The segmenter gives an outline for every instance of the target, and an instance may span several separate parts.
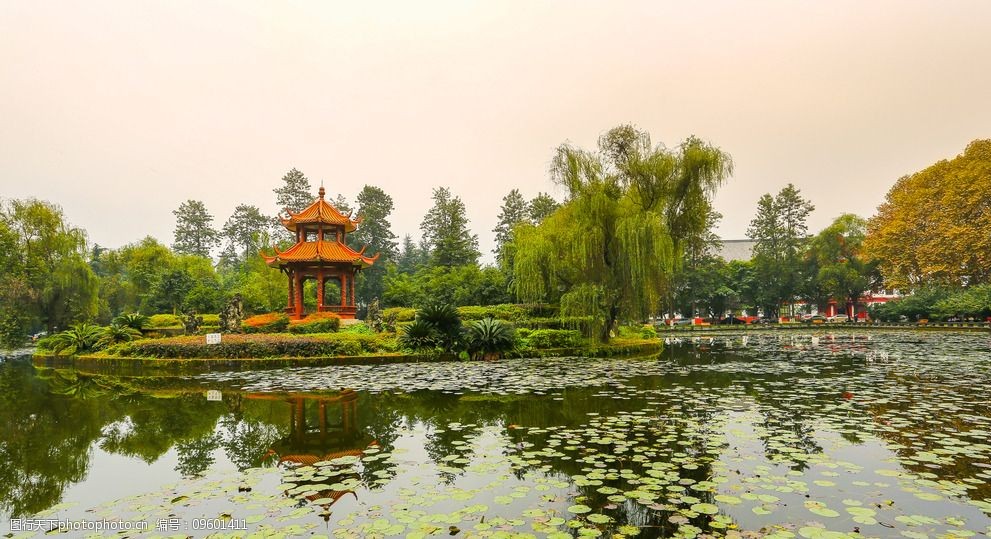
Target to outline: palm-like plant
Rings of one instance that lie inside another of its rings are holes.
[[[402,332],[399,338],[399,344],[404,348],[412,350],[420,350],[433,349],[443,345],[443,338],[432,323],[417,319],[402,328]]]
[[[81,323],[72,325],[66,330],[53,336],[50,340],[50,349],[55,353],[61,355],[72,355],[84,351],[91,350],[100,338],[102,334],[101,327],[86,323]]]
[[[138,338],[142,335],[140,331],[129,326],[114,323],[109,326],[102,329],[100,337],[95,343],[95,347],[101,349],[112,345],[131,341]]]
[[[139,331],[148,324],[149,319],[147,316],[137,313],[125,313],[118,316],[113,320],[112,324],[129,327]]]
[[[426,305],[417,310],[415,320],[431,325],[434,329],[435,333],[440,337],[442,346],[449,351],[458,347],[462,336],[462,327],[460,315],[455,307],[449,304],[434,302]]]
[[[487,318],[471,323],[467,329],[467,337],[468,351],[475,357],[482,356],[487,358],[496,357],[502,353],[511,350],[515,347],[515,330],[510,324],[493,318]]]

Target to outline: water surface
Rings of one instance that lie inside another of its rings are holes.
[[[991,344],[987,333],[916,333],[906,331],[727,336],[671,341],[660,356],[632,359],[547,359],[313,368],[153,379],[87,375],[65,370],[36,370],[23,360],[9,360],[0,366],[0,531],[8,532],[13,518],[103,519],[150,523],[149,535],[207,535],[191,527],[197,518],[216,519],[260,535],[362,537],[484,537],[853,536],[892,537],[985,536],[991,533],[991,475]]]

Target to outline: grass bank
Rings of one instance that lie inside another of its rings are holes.
[[[334,350],[334,346],[319,342],[317,337],[308,339],[306,345],[290,345],[288,350],[317,352],[313,355],[281,356],[271,355],[271,349],[255,347],[250,337],[262,337],[265,342],[272,342],[271,336],[237,336],[244,350],[265,350],[266,357],[195,357],[203,354],[201,348],[220,345],[192,345],[193,338],[161,339],[169,343],[152,345],[158,349],[191,357],[154,357],[100,353],[74,355],[57,355],[41,351],[32,356],[35,366],[50,368],[70,368],[83,372],[145,376],[194,374],[206,372],[262,370],[295,367],[317,367],[342,365],[379,365],[395,363],[462,361],[456,354],[424,354],[399,351],[390,352],[353,350],[355,354],[318,354],[322,350]],[[597,346],[536,349],[519,349],[503,354],[506,359],[530,357],[602,357],[648,355],[659,353],[663,346],[660,339],[615,339],[610,344]]]

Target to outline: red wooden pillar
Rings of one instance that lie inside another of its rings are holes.
[[[294,271],[295,291],[295,296],[294,305],[295,309],[294,313],[296,318],[302,318],[304,302],[303,301],[303,293],[302,276],[298,271]]]
[[[352,271],[349,281],[350,291],[350,300],[349,305],[353,307],[356,303],[355,288],[355,283],[354,272]]]
[[[290,313],[294,312],[294,301],[295,297],[294,286],[294,274],[291,270],[287,272],[288,282],[288,293],[287,308],[287,312]]]
[[[340,275],[341,287],[340,285],[341,299],[341,307],[346,307],[347,285],[347,276],[343,271]]]
[[[323,310],[324,302],[324,273],[322,268],[319,268],[317,274],[317,312],[321,312]]]

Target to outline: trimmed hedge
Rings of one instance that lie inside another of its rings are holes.
[[[269,313],[267,314],[257,315],[244,320],[242,323],[242,330],[247,333],[279,333],[284,332],[288,329],[290,322],[288,316],[283,313]]]
[[[529,332],[525,339],[530,348],[539,349],[562,348],[570,348],[579,347],[584,345],[582,335],[578,330],[540,329]]]
[[[383,310],[382,315],[384,322],[392,319],[396,322],[409,322],[414,320],[415,316],[416,310],[412,308],[402,307],[392,307]]]
[[[340,327],[340,317],[336,313],[328,312],[321,312],[312,314],[301,320],[291,322],[288,328],[290,333],[301,334],[324,333],[338,331]]]
[[[586,317],[563,317],[541,318],[532,318],[520,320],[516,322],[517,328],[526,328],[535,330],[544,329],[575,329],[585,334],[589,334],[594,320],[590,315]]]
[[[527,311],[523,306],[511,304],[499,304],[501,305],[479,306],[468,306],[458,307],[457,310],[462,320],[470,321],[481,320],[489,317],[501,320],[513,321],[525,318],[527,315]]]
[[[184,327],[184,324],[182,320],[179,316],[170,314],[156,314],[148,317],[148,321],[144,327],[154,329]]]
[[[194,359],[217,358],[227,359],[244,358],[297,357],[351,356],[367,353],[396,352],[395,339],[391,337],[341,333],[315,336],[269,335],[224,335],[220,344],[207,345],[204,338],[199,336],[141,340],[114,346],[107,351],[112,355],[130,357],[144,357],[174,359]]]

